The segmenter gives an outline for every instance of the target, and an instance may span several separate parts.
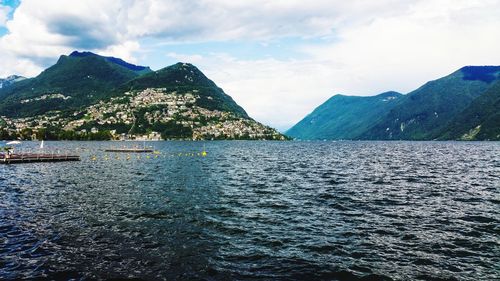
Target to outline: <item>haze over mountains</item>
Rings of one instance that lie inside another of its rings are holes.
[[[180,63],[155,71],[147,67],[134,65],[117,58],[100,56],[89,52],[75,52],[68,56],[62,55],[55,65],[48,68],[36,77],[12,83],[0,90],[0,127],[4,138],[75,139],[111,139],[124,138],[159,139],[160,134],[163,139],[285,139],[280,133],[251,119],[244,110],[227,94],[192,64]]]
[[[334,96],[321,105],[286,132],[289,136],[299,139],[343,139],[368,140],[500,140],[500,66],[466,66],[447,76],[427,83],[419,88],[405,95],[390,92],[370,97],[359,97],[338,95]]]

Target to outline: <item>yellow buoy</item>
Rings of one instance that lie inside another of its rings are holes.
[[[207,156],[207,152],[206,151],[202,151],[202,153],[201,153],[203,157]]]

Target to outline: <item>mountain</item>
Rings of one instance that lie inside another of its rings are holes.
[[[500,81],[496,81],[488,90],[475,100],[464,110],[452,119],[452,120],[444,130],[444,132],[438,139],[479,140],[500,140]]]
[[[312,112],[286,132],[288,136],[299,139],[356,139],[374,124],[377,119],[398,104],[403,95],[396,92],[387,92],[375,96],[365,97],[355,96],[335,95],[318,107]]]
[[[188,63],[178,63],[154,72],[148,73],[128,82],[119,89],[124,90],[143,90],[149,88],[163,88],[168,91],[185,92],[191,92],[195,91],[201,98],[197,100],[197,104],[207,109],[233,112],[242,117],[249,118],[246,112],[228,95],[212,81],[205,76],[200,70],[193,65]]]
[[[147,67],[135,66],[117,58],[100,56],[89,52],[74,52],[68,56],[61,56],[57,63],[50,67],[34,78],[19,82],[0,92],[0,136],[4,138],[41,139],[240,139],[287,139],[281,133],[250,118],[243,108],[192,64],[178,63],[153,72]]]
[[[400,104],[392,109],[370,129],[360,136],[361,139],[387,139],[424,140],[435,139],[442,135],[449,122],[458,114],[470,105],[473,101],[490,88],[493,82],[499,80],[500,66],[467,66],[447,76],[427,83],[416,90],[407,94]]]
[[[145,66],[140,66],[129,63],[119,58],[113,57],[100,56],[91,52],[82,52],[74,51],[68,56],[73,57],[88,57],[97,56],[103,58],[109,62],[126,68],[139,74],[144,74],[152,71],[149,67]]]
[[[91,53],[80,53],[74,52],[69,56],[62,55],[54,66],[50,67],[34,78],[23,80],[9,87],[0,90],[0,114],[15,117],[24,117],[42,114],[55,110],[71,110],[92,104],[101,99],[108,97],[112,90],[126,82],[139,76],[145,70],[136,71],[127,66],[104,57]]]
[[[0,78],[0,89],[6,88],[14,84],[15,83],[23,80],[27,78],[20,76],[16,75],[12,75],[5,78]]]
[[[365,97],[349,97],[338,95],[333,97],[315,110],[287,132],[292,137],[304,139],[354,139],[377,140],[422,140],[445,139],[498,139],[500,124],[498,117],[499,108],[498,104],[500,73],[500,66],[466,66],[443,78],[428,82],[419,88],[405,95],[395,95],[392,102],[383,103],[383,96]]]

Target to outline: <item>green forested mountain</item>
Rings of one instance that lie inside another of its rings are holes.
[[[287,135],[298,139],[353,139],[357,138],[373,125],[380,117],[400,102],[402,94],[395,92],[387,92],[374,96],[368,97],[337,95],[332,97],[317,108],[310,114],[286,132]]]
[[[163,88],[169,91],[181,93],[194,92],[201,97],[197,101],[197,105],[210,109],[233,112],[245,118],[249,118],[243,108],[236,104],[232,98],[228,95],[211,80],[206,77],[198,68],[191,64],[187,63],[177,63],[154,72],[148,73],[128,82],[119,89],[119,91],[129,90],[143,90],[149,88]]]
[[[111,90],[140,75],[141,71],[136,71],[101,56],[90,53],[82,53],[74,52],[68,56],[62,55],[55,65],[51,66],[36,77],[18,82],[10,87],[0,90],[0,114],[13,117],[22,117],[42,114],[52,110],[69,110],[89,105],[109,95]]]
[[[439,139],[481,140],[500,140],[500,81],[496,81],[488,90],[470,104],[465,110],[461,112],[455,117],[452,120],[444,130]]]
[[[74,52],[68,56],[61,56],[57,63],[34,78],[18,82],[0,91],[0,138],[43,139],[265,139],[281,140],[286,138],[275,130],[251,119],[244,110],[227,94],[193,65],[181,62],[154,72],[147,67],[137,66],[117,58],[100,56],[89,52]]]
[[[442,135],[443,131],[451,120],[458,114],[471,104],[473,100],[480,96],[492,85],[493,81],[498,79],[498,75],[500,72],[500,67],[478,67],[470,66],[461,69],[445,77],[427,83],[416,90],[407,94],[400,104],[389,111],[385,117],[378,121],[376,125],[362,135],[360,138],[365,139],[390,139],[425,140],[434,139]]]
[[[356,139],[379,140],[421,140],[444,139],[497,139],[500,132],[499,111],[498,102],[500,74],[500,66],[467,66],[447,76],[427,83],[414,91],[402,96],[398,96],[396,101],[381,107],[376,97],[351,97],[335,96],[319,107],[287,132],[292,136],[304,139]]]

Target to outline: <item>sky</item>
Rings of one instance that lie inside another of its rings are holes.
[[[77,50],[115,56],[136,64],[149,66],[155,71],[179,61],[193,63],[258,121],[284,131],[300,120],[322,103],[335,94],[367,96],[391,90],[408,93],[426,82],[446,75],[466,65],[500,65],[500,0],[353,0],[349,1],[325,0],[190,0],[0,0],[0,77],[16,74],[32,78],[56,62],[59,56]]]

